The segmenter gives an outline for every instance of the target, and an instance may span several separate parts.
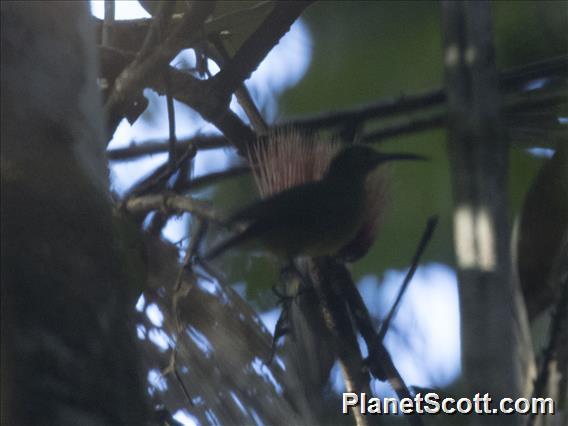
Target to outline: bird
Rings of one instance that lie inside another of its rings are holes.
[[[368,175],[379,166],[387,162],[405,160],[425,160],[421,155],[400,153],[381,153],[368,146],[355,144],[344,148],[332,159],[327,170],[320,180],[306,183],[290,188],[254,203],[238,211],[228,219],[228,224],[246,223],[245,229],[214,246],[204,255],[204,260],[211,260],[227,250],[240,245],[260,244],[276,255],[289,260],[300,255],[312,257],[329,255],[333,256],[354,239],[364,222],[366,201],[365,182]]]

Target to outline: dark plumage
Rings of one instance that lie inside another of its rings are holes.
[[[324,255],[333,255],[355,237],[362,224],[365,206],[365,180],[368,174],[381,164],[389,161],[400,160],[417,160],[423,157],[407,154],[386,154],[380,153],[367,146],[353,145],[342,150],[334,157],[325,175],[320,181],[308,183],[294,187],[257,202],[239,211],[230,218],[231,223],[248,222],[246,229],[215,246],[206,254],[205,259],[212,259],[231,247],[248,242],[257,241],[279,256],[291,258],[297,255],[319,256]]]

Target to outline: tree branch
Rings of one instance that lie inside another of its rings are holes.
[[[309,260],[308,270],[320,303],[321,312],[326,326],[333,337],[335,348],[341,365],[347,392],[359,393],[363,392],[370,394],[369,382],[370,378],[368,373],[364,366],[359,347],[345,302],[341,296],[340,282],[338,284],[336,270],[342,267],[330,257],[320,257]],[[357,425],[367,425],[367,420],[361,413],[359,409],[354,409],[354,414]]]
[[[153,194],[128,198],[123,204],[123,208],[128,212],[132,214],[145,214],[155,210],[163,210],[177,212],[185,212],[194,214],[204,219],[220,224],[225,224],[224,218],[207,203],[203,201],[187,197],[172,193],[163,193],[161,194]]]
[[[125,198],[128,198],[145,194],[151,192],[157,192],[163,189],[163,188],[171,176],[186,162],[191,160],[195,156],[196,152],[195,148],[189,144],[187,149],[184,153],[176,162],[173,166],[167,161],[157,168],[148,176],[137,183],[131,188]]]
[[[564,126],[560,124],[552,112],[548,113],[544,117],[540,116],[537,120],[525,116],[520,117],[524,111],[545,106],[557,106],[567,103],[566,95],[553,94],[529,99],[521,99],[505,107],[505,119],[512,138],[511,142],[516,146],[526,146],[529,142],[525,140],[518,140],[518,130],[535,131],[542,127],[544,122],[546,128],[542,131],[564,131]],[[411,118],[395,124],[385,126],[377,130],[369,132],[361,137],[361,143],[378,143],[395,137],[445,127],[447,123],[447,115],[444,111],[425,117]],[[156,140],[132,145],[128,147],[109,150],[107,154],[108,158],[114,161],[134,159],[144,155],[168,152],[168,143],[164,140]],[[223,136],[205,136],[201,135],[192,138],[179,141],[176,147],[178,153],[186,149],[188,144],[193,144],[197,150],[212,149],[231,146],[230,141]],[[544,141],[542,133],[538,133],[538,137],[529,138],[531,144],[535,146],[548,146],[552,143]],[[276,126],[281,127],[296,126],[297,120]],[[243,131],[247,133],[242,137],[252,137],[247,130]]]
[[[104,105],[109,124],[108,133],[112,135],[115,127],[127,111],[130,102],[147,86],[149,81],[162,71],[180,50],[180,39],[190,44],[198,40],[201,28],[205,19],[211,12],[215,2],[193,2],[181,21],[165,40],[153,49],[147,48],[147,42],[143,46],[140,53],[121,73],[115,80],[111,94]]]
[[[231,60],[226,63],[218,74],[213,77],[212,82],[215,93],[221,96],[228,96],[235,92],[245,80],[249,78],[252,73],[258,66],[268,53],[278,42],[311,1],[297,1],[289,2],[278,2],[274,8],[258,28],[245,42]]]
[[[393,361],[384,344],[375,331],[371,317],[348,271],[344,265],[335,263],[330,266],[335,282],[335,288],[337,293],[334,297],[339,296],[339,300],[345,300],[351,314],[355,321],[356,328],[362,336],[367,346],[368,352],[368,356],[365,370],[370,370],[374,377],[382,381],[387,381],[395,392],[399,399],[406,398],[412,399],[413,395],[404,381]],[[420,426],[423,424],[421,419],[418,415],[406,416],[410,424],[416,426]],[[351,326],[351,320],[349,317],[349,323]]]
[[[316,114],[310,117],[294,119],[280,126],[287,126],[292,125],[314,129],[320,128],[342,126],[348,123],[359,123],[376,118],[383,118],[393,115],[415,112],[430,107],[441,105],[446,102],[446,93],[444,87],[409,95],[382,99],[377,102],[329,113]],[[514,68],[501,72],[499,79],[501,90],[511,93],[517,91],[518,87],[526,84],[535,79],[557,76],[566,81],[566,76],[568,72],[568,56],[560,56]]]
[[[111,45],[112,41],[112,37],[113,25],[115,21],[115,0],[105,0],[104,5],[104,22],[103,20],[101,43],[106,46]]]
[[[107,158],[112,161],[119,161],[132,160],[142,156],[162,153],[168,151],[168,146],[167,141],[159,140],[136,143],[124,148],[117,148],[107,151]],[[218,135],[201,135],[179,141],[176,145],[176,154],[178,155],[187,150],[189,146],[193,146],[197,150],[206,150],[226,147],[231,145],[226,137]]]
[[[282,127],[294,126],[314,128],[344,125],[352,120],[356,122],[376,118],[381,118],[402,113],[409,113],[427,107],[442,104],[445,100],[445,93],[443,89],[437,89],[432,91],[395,98],[388,98],[369,105],[346,109],[338,112],[321,114],[297,120],[292,120],[277,126]],[[565,79],[563,72],[568,68],[568,57],[560,56],[507,70],[501,73],[500,80],[502,90],[513,91],[535,79],[557,76]],[[203,85],[204,81],[197,80],[189,74],[174,68],[169,69],[175,81],[172,85],[175,98],[199,112],[210,109],[207,105],[203,105],[203,99],[208,99],[208,89]],[[439,112],[427,117],[414,118],[401,123],[387,126],[362,137],[363,142],[370,143],[397,136],[444,126],[446,122],[445,113]],[[255,133],[230,111],[212,121],[238,148],[241,153],[246,145],[255,139]],[[117,49],[100,46],[103,74],[111,80],[135,58],[134,54]],[[548,96],[534,98],[543,90],[533,90],[529,98],[516,100],[507,107],[507,112],[515,112],[529,108],[560,105],[566,102],[566,95],[553,93]],[[122,159],[150,153],[167,151],[166,147],[156,143],[145,148],[139,146],[110,151],[110,159]],[[223,144],[221,139],[213,139],[210,146],[201,136],[195,145],[199,150],[230,145],[227,139]],[[161,78],[153,78],[148,85],[161,95],[167,91]]]
[[[269,129],[269,127],[256,106],[246,86],[243,81],[236,90],[235,93],[237,100],[249,119],[256,133],[260,135],[267,133]],[[219,62],[222,68],[225,63],[229,61],[230,57],[222,42],[218,36],[216,36],[211,38],[213,44],[219,55]]]
[[[378,142],[400,136],[443,127],[447,124],[446,113],[438,113],[424,118],[409,119],[403,122],[392,125],[386,126],[378,130],[367,133],[361,137],[360,142],[369,144]]]
[[[410,95],[403,95],[396,97],[386,98],[370,104],[348,108],[335,112],[327,112],[303,118],[293,119],[289,120],[296,126],[306,128],[315,129],[329,127],[343,126],[347,123],[352,124],[361,123],[367,120],[373,119],[378,117],[383,118],[392,115],[409,112],[436,105],[442,104],[445,100],[445,93],[441,88],[429,91]],[[291,123],[286,123],[279,126],[289,126]]]
[[[383,341],[392,321],[404,294],[418,266],[420,258],[432,236],[438,221],[438,216],[429,218],[427,225],[411,262],[411,266],[405,278],[397,296],[390,310],[382,324],[381,328],[378,335],[379,341]]]

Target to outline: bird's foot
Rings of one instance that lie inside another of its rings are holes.
[[[277,347],[278,342],[281,338],[290,333],[291,329],[290,330],[289,318],[290,298],[288,298],[288,302],[286,302],[286,299],[282,299],[283,301],[283,307],[275,327],[275,331],[273,336],[270,354],[265,363],[268,367],[270,365],[274,357]]]

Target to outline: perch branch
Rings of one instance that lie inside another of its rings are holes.
[[[137,214],[146,213],[156,210],[163,210],[175,212],[185,212],[193,214],[210,221],[221,224],[225,224],[224,218],[206,202],[172,193],[164,193],[160,194],[153,194],[128,198],[123,204],[123,208],[128,212],[132,214]]]
[[[347,392],[358,393],[364,392],[370,394],[369,381],[369,375],[364,366],[358,343],[353,329],[345,301],[343,300],[339,286],[344,283],[337,283],[337,269],[343,267],[328,256],[310,259],[308,268],[318,299],[324,323],[333,337],[335,347],[342,370]],[[361,414],[360,410],[356,407],[354,414],[357,425],[367,425],[366,417]]]

